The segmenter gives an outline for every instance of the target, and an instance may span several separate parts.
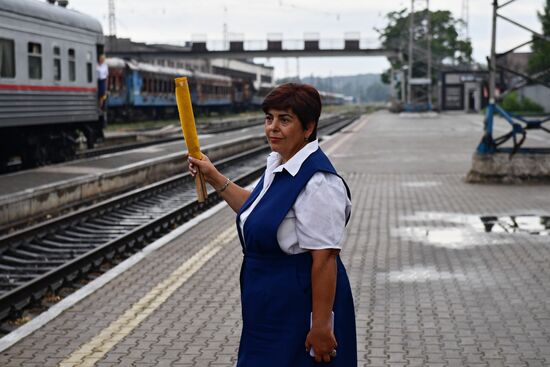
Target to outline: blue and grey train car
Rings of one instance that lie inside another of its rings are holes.
[[[269,93],[276,85],[272,83],[268,82],[260,82],[258,83],[254,83],[255,91],[252,97],[251,103],[254,108],[259,108],[262,104],[264,99]]]
[[[108,81],[109,95],[107,100],[109,120],[133,120],[141,118],[159,118],[176,115],[176,103],[174,89],[174,78],[181,76],[191,77],[192,73],[188,70],[164,67],[135,61],[116,58],[107,58],[106,62],[109,68],[109,77]]]
[[[328,92],[323,91],[319,91],[319,92],[321,99],[323,105],[339,105],[348,104],[353,102],[353,98],[351,97],[345,96],[344,94]]]
[[[110,120],[133,120],[141,118],[162,118],[177,115],[174,87],[174,78],[181,76],[188,77],[193,106],[196,113],[200,113],[212,111],[220,111],[230,108],[232,103],[231,78],[224,76],[198,72],[192,72],[185,69],[160,66],[131,60],[125,60],[118,58],[108,58],[106,62],[109,68],[109,85],[108,111]]]
[[[55,1],[21,0],[0,0],[0,170],[18,159],[28,166],[49,162],[61,161],[73,155],[79,130],[83,132],[92,146],[95,139],[102,136],[102,123],[98,109],[96,65],[97,55],[103,51],[103,35],[100,23],[91,17],[55,4]]]
[[[232,81],[231,77],[201,72],[193,72],[190,85],[190,90],[193,104],[199,113],[214,111],[228,111],[231,107],[233,102],[232,97],[233,93],[232,88]]]

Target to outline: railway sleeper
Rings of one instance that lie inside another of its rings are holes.
[[[3,255],[1,260],[3,263],[17,265],[33,266],[37,268],[43,268],[50,269],[55,266],[60,266],[65,262],[53,261],[49,259],[44,259],[40,261],[21,259],[11,256],[7,255]]]
[[[42,246],[34,245],[33,246],[29,246],[29,250],[34,250],[38,252],[48,253],[49,257],[54,256],[59,259],[64,258],[74,258],[82,254],[88,253],[87,252],[94,247],[81,248],[79,249],[69,248],[58,248],[56,249],[46,248]]]
[[[104,241],[96,236],[85,237],[86,242],[84,242],[82,237],[72,236],[68,236],[68,231],[62,234],[56,234],[52,236],[50,241],[57,241],[56,243],[62,242],[62,246],[70,245],[72,246],[79,245],[83,248],[90,248],[97,243],[101,243]],[[51,246],[56,246],[53,242],[49,242],[50,240],[45,240],[44,242],[48,241],[47,244]]]

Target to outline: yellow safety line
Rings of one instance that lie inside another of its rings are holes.
[[[342,137],[342,138],[338,140],[332,145],[327,149],[325,151],[327,155],[331,154],[345,142],[349,139],[350,139],[353,134],[347,134]],[[362,120],[355,125],[351,131],[354,132],[359,131],[365,125],[367,121],[367,117],[365,116]],[[328,140],[329,143],[332,140]]]
[[[143,321],[159,307],[180,287],[209,260],[219,252],[222,248],[236,237],[236,229],[232,226],[226,229],[213,240],[181,265],[164,280],[160,282],[121,316],[87,343],[82,346],[58,365],[63,367],[74,366],[92,366],[98,361]]]

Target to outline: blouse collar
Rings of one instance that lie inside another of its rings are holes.
[[[267,167],[275,166],[272,172],[275,173],[280,172],[284,169],[293,176],[297,174],[303,163],[307,158],[319,148],[318,140],[317,139],[307,144],[301,149],[284,164],[280,164],[281,158],[280,154],[276,152],[272,152],[267,159]]]

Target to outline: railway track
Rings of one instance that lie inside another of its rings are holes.
[[[16,316],[26,307],[38,301],[49,291],[54,292],[64,285],[80,279],[91,271],[99,268],[104,261],[113,259],[117,255],[128,256],[216,203],[221,199],[213,192],[204,203],[197,203],[194,180],[187,172],[139,189],[120,195],[94,205],[0,238],[0,320]],[[215,162],[222,173],[240,185],[245,185],[258,178],[265,168],[265,157],[269,150],[268,144]],[[346,116],[318,128],[319,137],[332,134],[354,121],[358,116]]]

